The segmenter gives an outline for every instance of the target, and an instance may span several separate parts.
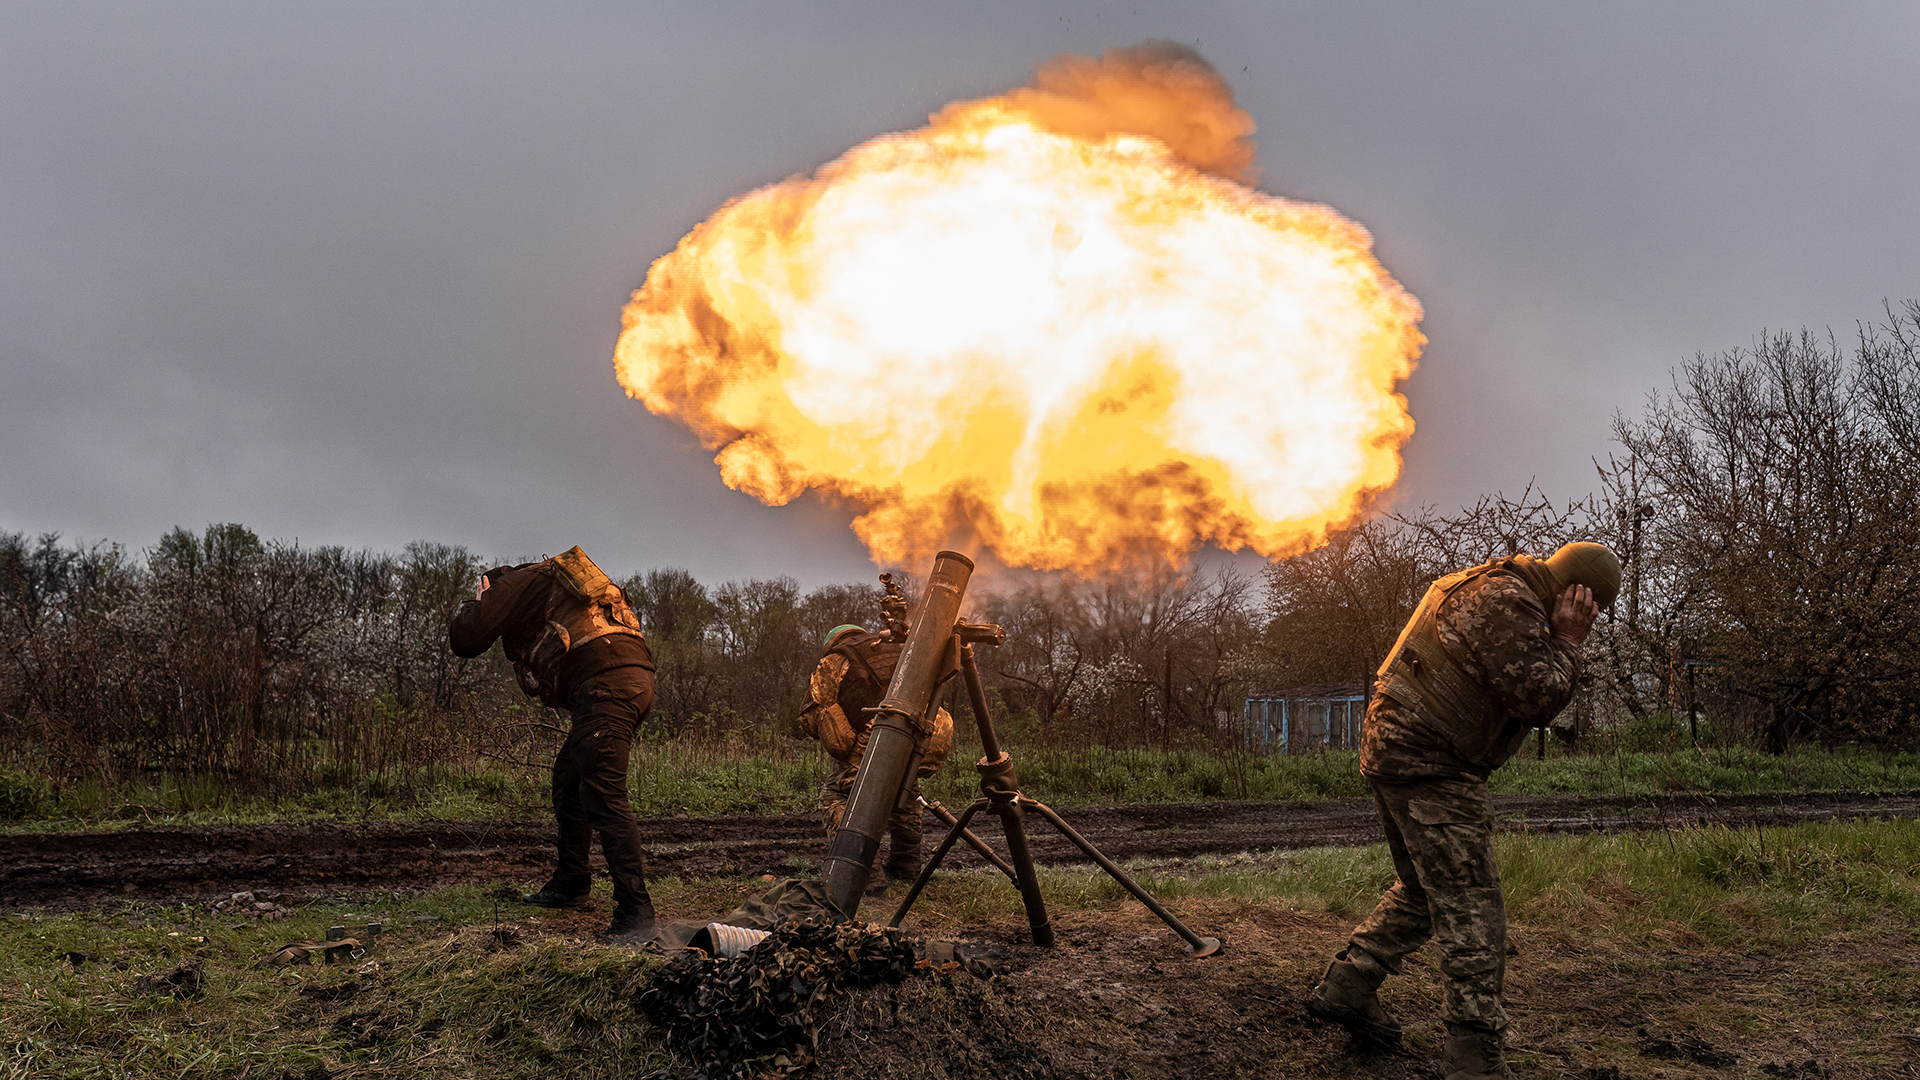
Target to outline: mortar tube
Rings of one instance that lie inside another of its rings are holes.
[[[960,552],[939,552],[887,691],[876,710],[868,736],[867,749],[823,865],[823,883],[828,901],[846,918],[853,919],[871,874],[874,858],[898,800],[918,747],[917,721],[931,708],[935,687],[974,564]]]

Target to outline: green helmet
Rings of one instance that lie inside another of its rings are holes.
[[[1604,545],[1590,542],[1575,542],[1564,545],[1546,560],[1548,568],[1563,586],[1585,585],[1592,591],[1595,602],[1602,608],[1610,607],[1618,593],[1622,577],[1621,563],[1616,554]]]
[[[851,624],[842,624],[835,627],[827,634],[823,644],[824,649],[831,650],[836,642],[846,634],[850,632],[866,633],[865,629],[859,625]]]

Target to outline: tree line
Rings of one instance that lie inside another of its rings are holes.
[[[1581,691],[1559,730],[1574,739],[1599,719],[1668,712],[1708,716],[1778,753],[1799,740],[1905,747],[1914,744],[1920,710],[1920,326],[1920,303],[1908,301],[1844,341],[1832,333],[1762,333],[1752,344],[1686,360],[1637,415],[1616,414],[1613,452],[1596,461],[1595,493],[1559,506],[1529,491],[1516,499],[1492,497],[1458,513],[1380,515],[1333,537],[1329,545],[1267,569],[1269,657],[1293,681],[1358,677],[1388,649],[1428,581],[1454,568],[1517,551],[1548,552],[1567,540],[1596,539],[1622,555],[1623,591],[1590,640]]]
[[[489,563],[464,548],[416,541],[398,555],[265,541],[241,524],[215,524],[200,532],[176,528],[145,552],[0,532],[0,760],[62,783],[166,773],[282,790],[429,771],[452,761],[541,762],[566,722],[523,696],[498,648],[472,661],[451,655],[446,622]],[[1259,618],[1246,580],[1229,575],[1201,581],[1164,572],[1159,577],[1097,583],[1049,583],[996,595],[976,589],[973,615],[1007,625],[1008,646],[984,651],[990,683],[1019,731],[1054,745],[1088,739],[1120,745],[1185,746],[1218,738],[1249,675]],[[684,570],[660,568],[621,581],[645,629],[658,672],[647,737],[716,740],[792,738],[827,631],[842,623],[881,625],[879,584],[847,583],[802,590],[791,577],[705,584]],[[957,692],[948,705],[966,715]]]
[[[1666,712],[1700,716],[1779,751],[1802,739],[1901,747],[1913,742],[1920,679],[1920,304],[1909,302],[1847,341],[1810,334],[1762,334],[1752,345],[1688,360],[1636,416],[1616,416],[1613,453],[1596,463],[1595,493],[1560,505],[1530,489],[1445,513],[1430,509],[1370,516],[1309,553],[1269,563],[1259,576],[1161,568],[1092,581],[1050,577],[976,581],[970,614],[1005,626],[1008,643],[979,655],[1014,737],[1043,744],[1176,747],[1238,745],[1243,698],[1308,684],[1367,681],[1430,580],[1454,569],[1518,551],[1545,554],[1569,539],[1598,539],[1622,554],[1627,577],[1616,607],[1596,625],[1579,696],[1559,727],[1569,741],[1610,720]],[[500,653],[462,661],[446,647],[446,619],[490,563],[462,547],[416,541],[398,555],[265,541],[241,524],[215,524],[199,532],[176,528],[144,552],[0,532],[0,759],[61,782],[161,774],[208,776],[243,785],[298,788],[488,759],[538,762],[565,721],[521,696]],[[624,580],[659,667],[650,737],[734,739],[792,737],[823,635],[840,622],[878,626],[879,586],[855,582],[804,590],[790,577],[706,584],[682,569],[656,569]]]

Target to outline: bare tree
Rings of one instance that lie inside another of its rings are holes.
[[[1661,614],[1692,649],[1713,659],[1722,684],[1763,710],[1767,743],[1776,751],[1807,735],[1895,742],[1909,737],[1920,692],[1920,611],[1920,477],[1913,460],[1912,306],[1904,323],[1894,321],[1891,344],[1867,332],[1851,360],[1833,338],[1806,333],[1765,335],[1750,348],[1696,357],[1677,372],[1669,395],[1651,401],[1638,420],[1616,419],[1616,437],[1632,461],[1612,469],[1617,491],[1636,490],[1649,508],[1649,565],[1660,567]]]

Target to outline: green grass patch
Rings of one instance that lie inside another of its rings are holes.
[[[1740,830],[1716,826],[1657,833],[1577,836],[1501,834],[1494,841],[1512,918],[1520,921],[1638,940],[1678,933],[1722,946],[1789,947],[1839,935],[1867,934],[1920,921],[1920,820],[1861,821]],[[1329,848],[1123,863],[1129,874],[1162,901],[1191,897],[1278,903],[1358,920],[1395,879],[1385,844],[1358,848]],[[998,873],[984,869],[937,875],[923,903],[960,922],[1023,922],[1019,896]],[[1098,908],[1133,902],[1122,887],[1092,867],[1041,867],[1039,874],[1051,907]]]
[[[1353,752],[1266,756],[1186,750],[1092,748],[1013,750],[1023,792],[1041,801],[1061,805],[1096,805],[1233,800],[1308,801],[1367,796],[1368,790]],[[962,805],[978,795],[978,775],[971,766],[978,753],[956,750],[953,762],[923,785],[928,797]]]
[[[0,919],[0,1077],[230,1078],[300,1076],[316,1066],[355,1076],[643,1076],[676,1063],[659,1033],[631,1005],[659,959],[593,943],[582,928],[594,920],[500,904],[478,885],[418,895],[360,894],[313,899],[279,922],[251,925],[193,904],[69,914],[12,914]],[[1859,821],[1740,831],[1711,827],[1664,834],[1577,837],[1512,834],[1496,840],[1514,925],[1531,931],[1577,936],[1598,954],[1658,960],[1676,945],[1786,958],[1911,934],[1920,913],[1920,821]],[[1223,900],[1358,919],[1393,878],[1384,846],[1129,863],[1129,872],[1176,909],[1192,899]],[[997,873],[941,872],[915,909],[910,927],[938,936],[966,925],[1023,926],[1019,894]],[[340,965],[260,966],[257,961],[291,939],[321,940],[328,925],[360,926],[372,918],[388,928],[368,955]],[[1134,901],[1092,868],[1047,868],[1040,874],[1051,911],[1111,910]],[[747,879],[690,883],[667,879],[654,890],[664,911],[687,918],[717,916],[762,883]],[[201,965],[197,992],[179,992],[141,980],[191,961]],[[503,943],[493,931],[503,924],[520,932]],[[867,915],[883,917],[889,904],[875,899]]]
[[[1831,938],[1912,926],[1920,914],[1920,820],[1862,821],[1737,830],[1718,826],[1675,831],[1546,838],[1506,835],[1496,841],[1503,878],[1517,915],[1531,921],[1643,938],[1676,930],[1722,947],[1789,947]]]
[[[660,959],[558,933],[503,945],[494,935],[495,920],[526,920],[526,908],[500,910],[479,888],[463,887],[401,900],[343,897],[311,904],[289,919],[243,929],[198,905],[65,915],[11,915],[0,921],[0,1024],[10,1035],[0,1051],[0,1077],[211,1077],[304,1075],[315,1066],[370,1075],[610,1076],[645,1074],[667,1061],[657,1033],[633,1012],[629,1000]],[[291,940],[320,941],[328,925],[360,926],[373,918],[387,928],[369,954],[347,963],[264,967],[258,961]],[[184,963],[199,965],[198,988],[150,987],[141,977],[176,969]]]
[[[38,778],[12,769],[0,778],[8,814],[0,814],[0,830],[39,832],[109,827],[357,820],[525,820],[545,817],[550,803],[546,769],[481,761],[466,769],[449,766],[424,773],[362,776],[341,785],[316,784],[300,792],[238,793],[203,778],[170,777],[119,786],[90,781],[53,791]],[[1572,752],[1549,740],[1547,757],[1534,757],[1534,743],[1491,777],[1491,788],[1499,795],[1596,795],[1741,794],[1840,791],[1877,793],[1920,790],[1920,754],[1808,747],[1773,756],[1739,745],[1632,750],[1625,740],[1594,740],[1586,751]],[[1013,750],[1025,793],[1057,806],[1228,800],[1311,801],[1368,796],[1355,751],[1265,756],[1231,752],[1102,747]],[[629,787],[635,811],[642,816],[810,812],[832,763],[811,741],[766,736],[757,739],[644,741],[635,748]],[[977,796],[976,749],[962,744],[947,766],[924,785],[927,797],[957,808]]]
[[[1778,756],[1740,745],[1643,750],[1598,748],[1588,752],[1569,752],[1549,741],[1547,758],[1536,758],[1534,742],[1489,779],[1494,794],[1519,795],[1580,794],[1654,795],[1680,793],[1737,794],[1840,791],[1877,793],[1920,789],[1920,754],[1805,747]]]

